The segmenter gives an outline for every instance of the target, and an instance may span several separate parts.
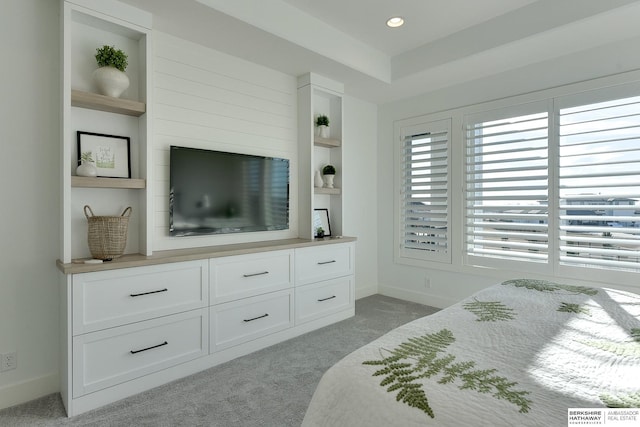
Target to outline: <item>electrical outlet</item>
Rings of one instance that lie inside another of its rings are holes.
[[[17,352],[10,352],[12,353],[0,354],[0,372],[8,371],[11,370],[16,369],[17,365]]]

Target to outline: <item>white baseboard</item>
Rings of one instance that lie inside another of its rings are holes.
[[[360,288],[356,288],[355,293],[355,300],[374,295],[378,293],[378,287],[376,286],[370,286],[368,287]]]
[[[404,300],[418,303],[441,309],[449,306],[459,301],[454,299],[420,292],[413,291],[391,286],[383,286],[381,285],[378,292],[383,295]]]
[[[6,408],[30,401],[59,391],[59,378],[58,373],[55,373],[14,384],[7,385],[0,388],[0,409]]]

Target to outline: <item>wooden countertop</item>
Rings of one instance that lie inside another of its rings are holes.
[[[342,236],[342,237],[315,239],[311,240],[298,238],[223,245],[194,248],[158,251],[149,256],[138,254],[127,254],[111,261],[95,264],[86,264],[82,258],[71,263],[63,263],[58,259],[56,263],[59,270],[65,274],[73,274],[127,268],[176,262],[187,261],[271,251],[350,242],[357,241],[355,237]]]

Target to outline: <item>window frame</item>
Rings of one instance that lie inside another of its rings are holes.
[[[558,139],[560,122],[557,118],[561,109],[569,108],[631,97],[640,95],[640,82],[633,82],[621,85],[568,94],[554,98],[554,112],[555,122],[554,137]],[[553,266],[554,272],[561,277],[579,277],[588,276],[590,280],[607,283],[613,282],[624,283],[637,283],[640,272],[584,266],[574,266],[562,264],[560,260],[560,250],[556,249]],[[555,240],[557,248],[560,240],[559,231],[560,217],[560,208],[555,210],[555,219],[557,223]],[[555,178],[554,189],[559,190],[559,177]],[[559,153],[556,153],[555,160],[559,163]],[[559,141],[555,141],[555,146],[559,148]],[[556,163],[556,171],[559,171],[559,165]],[[559,193],[555,198],[559,200]]]
[[[639,272],[561,265],[559,258],[559,207],[557,202],[559,198],[559,153],[557,111],[568,106],[573,102],[579,105],[640,95],[640,71],[634,71],[532,92],[432,113],[407,119],[399,118],[393,122],[394,145],[400,143],[400,127],[444,119],[450,119],[452,123],[449,157],[450,201],[450,245],[452,256],[450,263],[408,258],[399,256],[399,170],[394,171],[394,223],[393,242],[394,262],[398,264],[470,275],[479,275],[499,278],[520,276],[524,275],[552,280],[586,281],[603,284],[610,283],[637,290],[640,276]],[[549,117],[549,213],[548,223],[549,255],[548,263],[536,266],[528,262],[492,260],[480,264],[466,256],[466,235],[463,231],[466,224],[466,214],[461,214],[466,207],[465,196],[466,178],[464,130],[463,119],[466,115],[477,114],[499,109],[517,109],[520,105],[544,101],[551,105]],[[399,169],[398,148],[394,146],[394,168]]]
[[[487,122],[519,117],[542,112],[547,112],[547,166],[549,175],[547,182],[548,212],[552,212],[554,202],[552,198],[553,191],[552,174],[550,163],[552,155],[550,148],[552,144],[551,126],[553,114],[549,111],[553,105],[551,99],[517,104],[495,109],[482,110],[471,113],[463,114],[462,123],[463,134],[460,143],[464,147],[463,157],[458,160],[464,164],[462,173],[463,191],[462,199],[463,219],[463,233],[462,252],[463,264],[475,267],[499,269],[504,267],[506,261],[514,270],[541,273],[548,271],[549,261],[552,257],[551,246],[554,224],[551,214],[547,213],[547,234],[548,238],[547,251],[547,260],[536,262],[522,260],[476,255],[468,252],[469,241],[471,237],[467,231],[471,220],[468,216],[468,196],[469,184],[468,179],[467,148],[466,128],[469,123]]]
[[[430,262],[438,264],[451,264],[452,260],[452,210],[451,171],[452,121],[450,117],[426,119],[423,117],[396,122],[394,133],[397,137],[394,149],[395,156],[394,163],[395,170],[394,195],[394,249],[394,258],[397,263],[415,265],[424,262]],[[446,141],[447,151],[447,164],[446,169],[447,177],[446,196],[448,201],[447,206],[447,212],[446,251],[437,251],[431,252],[414,249],[406,248],[404,244],[405,229],[404,225],[404,211],[402,190],[405,185],[403,174],[405,168],[404,163],[405,139],[409,136],[433,133],[445,129],[448,137]]]

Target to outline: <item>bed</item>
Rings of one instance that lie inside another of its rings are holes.
[[[330,426],[568,426],[569,416],[586,416],[586,411],[570,412],[569,408],[640,408],[640,295],[617,290],[566,285],[541,280],[515,279],[489,287],[450,307],[402,326],[348,355],[325,373],[314,394],[303,421],[303,427]]]

